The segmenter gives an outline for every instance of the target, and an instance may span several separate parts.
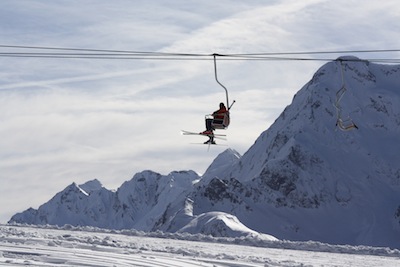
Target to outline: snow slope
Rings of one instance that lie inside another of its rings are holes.
[[[0,266],[101,266],[183,267],[206,266],[213,267],[232,266],[239,267],[272,266],[276,267],[321,266],[327,267],[340,266],[364,267],[381,266],[394,267],[400,265],[400,251],[379,248],[367,247],[333,246],[315,242],[290,242],[235,238],[226,239],[200,235],[155,233],[149,234],[136,231],[109,231],[92,228],[78,228],[67,226],[60,228],[49,227],[37,228],[22,226],[0,225]]]
[[[131,180],[126,182],[115,192],[105,189],[96,181],[81,185],[72,184],[36,210],[30,209],[12,217],[10,222],[37,224],[72,225],[86,225],[111,229],[132,229],[154,231],[202,233],[217,235],[249,236],[256,232],[268,234],[270,239],[303,240],[312,240],[335,244],[366,245],[400,248],[400,121],[400,66],[375,64],[352,57],[344,57],[322,66],[313,77],[295,96],[291,104],[284,110],[271,127],[261,134],[254,144],[242,157],[230,148],[218,156],[202,177],[191,171],[172,172],[166,176],[148,170],[137,174]],[[339,129],[337,122],[344,127],[354,122],[356,126],[345,131]]]

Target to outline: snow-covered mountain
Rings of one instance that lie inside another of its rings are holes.
[[[279,238],[301,240],[309,239],[332,243],[347,244],[363,244],[400,247],[400,80],[400,66],[374,64],[349,57],[324,65],[304,87],[296,94],[291,105],[287,107],[271,127],[258,138],[255,143],[230,170],[229,174],[204,185],[198,190],[195,198],[194,213],[201,213],[207,211],[211,205],[214,209],[234,214],[247,226],[257,231],[270,233]],[[352,121],[356,126],[342,131],[336,124],[339,118],[350,126]]]
[[[188,190],[191,190],[193,181],[200,178],[195,172],[191,171],[171,172],[167,177],[151,171],[144,171],[135,175],[131,180],[124,183],[121,186],[116,192],[106,189],[96,180],[90,181],[82,185],[78,185],[73,183],[57,194],[48,202],[40,206],[38,210],[30,209],[22,213],[16,215],[10,220],[17,222],[28,222],[34,224],[47,224],[62,225],[66,224],[77,225],[89,225],[103,228],[116,229],[137,228],[135,229],[148,231],[152,230],[161,218],[166,210],[173,208],[174,203],[179,203],[180,199],[184,202]]]
[[[352,57],[344,57],[322,66],[310,81],[295,96],[291,104],[284,110],[271,127],[261,134],[254,144],[242,157],[234,150],[228,149],[217,157],[202,177],[190,171],[172,173],[166,176],[149,171],[138,173],[115,192],[104,189],[96,180],[81,186],[72,184],[37,210],[30,209],[11,218],[10,222],[41,224],[58,224],[89,225],[114,229],[133,228],[146,231],[159,230],[174,232],[184,231],[220,235],[243,235],[257,232],[270,234],[280,239],[299,240],[314,240],[337,244],[385,246],[400,248],[400,66],[375,64]]]
[[[326,64],[314,75],[313,79],[298,92],[292,102],[269,129],[262,134],[240,160],[223,179],[216,179],[199,191],[194,212],[205,212],[211,204],[215,209],[234,214],[247,226],[258,231],[271,233],[279,238],[301,240],[310,239],[333,243],[354,244],[388,245],[400,248],[400,196],[399,192],[400,172],[400,67],[379,65],[351,58],[344,58],[341,65],[339,61]],[[357,127],[342,131],[336,126],[339,106],[341,119],[352,120]],[[346,90],[345,94],[340,95],[340,90],[343,86]],[[209,200],[204,202],[204,195]]]

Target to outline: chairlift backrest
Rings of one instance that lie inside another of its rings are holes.
[[[219,114],[215,116],[212,122],[212,127],[215,129],[225,129],[229,126],[230,122],[230,118],[229,111],[227,111],[222,114]]]
[[[341,130],[345,131],[353,129],[358,129],[358,128],[350,118],[349,118],[345,120],[339,119],[338,118],[337,125]]]

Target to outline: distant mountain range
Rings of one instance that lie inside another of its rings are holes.
[[[262,133],[249,150],[242,156],[232,149],[228,149],[219,155],[201,177],[193,171],[179,171],[164,175],[149,171],[138,173],[114,192],[106,189],[96,179],[81,185],[73,183],[37,209],[29,209],[12,217],[10,223],[87,225],[113,229],[134,228],[138,230],[199,233],[221,236],[253,235],[269,239],[312,240],[336,244],[387,246],[400,249],[400,66],[375,64],[353,57],[343,57],[322,66],[308,83],[295,95],[291,104],[286,108],[269,129]]]

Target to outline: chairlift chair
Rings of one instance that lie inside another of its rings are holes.
[[[227,111],[223,114],[221,114],[214,116],[210,115],[206,115],[206,119],[213,119],[211,125],[213,129],[218,129],[220,130],[227,129],[230,123],[230,120],[229,111]]]

